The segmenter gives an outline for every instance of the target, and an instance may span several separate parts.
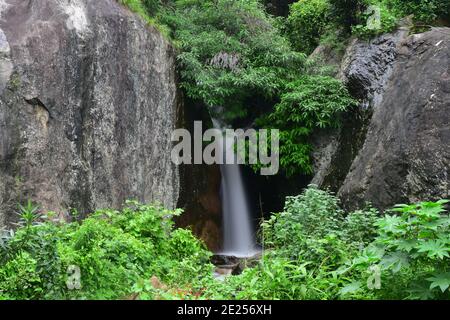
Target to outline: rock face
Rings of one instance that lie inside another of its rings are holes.
[[[83,214],[102,207],[118,207],[127,199],[131,198],[146,202],[158,201],[170,208],[177,205],[179,188],[178,170],[170,160],[171,147],[170,136],[177,123],[178,96],[176,86],[174,50],[155,28],[149,26],[114,0],[91,1],[87,0],[1,0],[0,5],[1,14],[0,27],[0,226],[9,221],[18,203],[30,199],[41,205],[42,209],[55,211],[63,216],[73,207]]]
[[[398,45],[407,37],[409,30],[404,27],[394,33],[380,36],[369,42],[354,39],[349,45],[346,53],[341,64],[341,69],[338,77],[346,83],[353,96],[363,101],[362,102],[361,108],[376,108],[381,103],[385,89],[391,76],[398,53]]]
[[[381,102],[397,57],[400,44],[408,35],[408,29],[404,27],[394,33],[383,35],[368,42],[355,39],[351,40],[344,55],[327,51],[323,46],[319,46],[312,55],[313,59],[318,59],[328,65],[337,65],[336,77],[345,83],[352,95],[358,98],[361,102],[359,107],[346,114],[341,128],[325,132],[318,132],[313,139],[315,150],[313,156],[316,175],[311,182],[316,185],[325,186],[337,192],[342,185],[354,160],[364,143],[366,137],[368,126],[374,110]]]
[[[425,33],[409,36],[396,34],[393,42],[379,39],[369,44],[373,48],[367,48],[367,52],[372,54],[357,54],[358,51],[364,53],[365,49],[354,47],[349,50],[350,54],[344,61],[342,74],[353,93],[358,95],[364,102],[362,108],[368,110],[366,114],[367,124],[359,132],[362,137],[358,147],[358,136],[352,135],[345,137],[344,130],[328,139],[338,141],[334,150],[328,152],[322,151],[322,156],[317,157],[317,162],[323,165],[318,167],[315,180],[322,186],[332,186],[348,209],[352,209],[370,202],[381,210],[398,203],[449,198],[450,163],[450,28],[437,28]],[[355,156],[346,160],[349,166],[339,178],[332,169],[343,165],[336,160],[342,158],[342,145],[348,144],[352,145],[352,136],[357,145]],[[341,179],[337,184],[330,183]],[[327,162],[326,157],[332,160]]]
[[[190,228],[196,236],[203,240],[209,249],[213,251],[220,251],[222,243],[222,206],[220,198],[221,174],[219,165],[202,165],[182,165],[180,168],[180,184],[181,186],[179,199],[177,207],[184,209],[184,213],[176,219],[177,226],[184,228]],[[181,109],[180,116],[182,121],[181,126],[189,130],[193,137],[194,131],[194,121],[202,121],[205,131],[207,128],[207,124],[211,124],[211,118],[205,106],[201,105],[197,105],[185,98],[185,107]]]

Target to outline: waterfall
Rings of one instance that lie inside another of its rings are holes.
[[[236,155],[233,148],[234,142],[234,137],[229,137],[225,134],[219,143],[221,155],[224,155],[224,164],[220,165],[222,179],[221,184],[221,195],[223,219],[223,252],[220,254],[239,257],[246,257],[253,256],[257,251],[255,242],[254,229],[251,220],[251,215],[248,202],[247,192],[244,184],[240,166],[237,162]],[[216,129],[224,130],[223,126],[220,125],[219,121],[214,119],[213,122]]]

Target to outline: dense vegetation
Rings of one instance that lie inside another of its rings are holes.
[[[263,257],[255,267],[246,269],[242,274],[219,281],[213,277],[213,266],[208,262],[211,254],[186,230],[173,228],[172,217],[181,214],[179,210],[172,212],[157,206],[145,206],[130,201],[122,211],[100,210],[82,222],[62,223],[50,220],[51,216],[39,216],[35,207],[30,204],[20,210],[21,226],[14,234],[3,235],[0,250],[0,298],[7,299],[184,299],[444,299],[450,298],[450,217],[443,207],[449,201],[427,202],[412,205],[399,205],[383,217],[371,207],[348,213],[340,208],[338,199],[329,193],[312,186],[299,196],[288,198],[283,212],[276,214],[262,224],[262,233],[266,250]],[[76,267],[80,268],[80,276],[73,272]]]
[[[144,279],[149,280],[154,276],[169,284],[185,285],[202,274],[210,273],[212,269],[209,260],[210,253],[205,250],[200,242],[194,238],[190,231],[173,228],[172,217],[181,213],[179,210],[169,211],[157,206],[146,206],[130,201],[122,211],[105,210],[96,212],[82,222],[60,223],[52,218],[53,214],[40,216],[36,207],[29,203],[19,211],[20,219],[20,228],[15,232],[4,233],[0,243],[0,299],[122,299],[137,291]],[[79,277],[74,268],[80,268]]]
[[[238,118],[254,119],[260,117],[262,110],[249,101],[264,101],[273,106],[273,113],[264,116],[256,121],[260,127],[280,129],[280,163],[283,173],[288,176],[296,174],[310,174],[312,169],[310,156],[312,148],[309,137],[312,133],[325,128],[340,126],[339,116],[357,103],[340,82],[321,72],[311,72],[310,64],[315,64],[316,69],[327,69],[318,62],[309,60],[307,56],[321,43],[338,49],[352,34],[362,38],[369,38],[395,29],[402,17],[413,14],[416,25],[422,26],[450,16],[450,6],[447,0],[420,1],[416,0],[299,0],[291,5],[288,17],[273,17],[266,12],[263,4],[268,2],[256,0],[235,1],[225,0],[119,0],[161,29],[179,50],[178,61],[182,87],[188,97],[207,108],[213,116],[220,109],[221,117],[230,122]],[[377,9],[380,15],[378,24]]]
[[[345,212],[334,195],[311,186],[301,195],[287,199],[284,211],[263,222],[261,228],[261,239],[266,248],[263,258],[255,267],[246,269],[242,274],[219,281],[213,277],[210,253],[188,230],[174,229],[172,217],[181,214],[180,210],[170,211],[155,205],[143,205],[129,201],[123,210],[100,210],[84,220],[69,223],[59,222],[51,212],[40,216],[38,208],[29,203],[19,209],[20,222],[16,231],[4,232],[0,240],[0,299],[112,299],[133,298],[144,299],[197,298],[260,299],[450,299],[450,218],[445,209],[445,201],[396,206],[390,213],[382,214],[369,207],[353,212]],[[217,106],[225,108],[228,119],[258,116],[257,125],[281,130],[281,164],[286,175],[312,173],[309,136],[317,130],[340,126],[340,115],[358,103],[343,84],[324,71],[327,66],[319,66],[306,57],[321,43],[342,42],[352,36],[367,38],[395,29],[402,18],[411,14],[417,27],[423,27],[450,16],[450,2],[446,0],[300,0],[292,5],[288,18],[271,17],[258,0],[166,0],[118,0],[143,17],[147,22],[161,29],[179,50],[178,60],[182,86],[187,96],[214,112]],[[256,98],[271,104],[272,110],[264,116],[249,107],[248,101]],[[380,27],[372,28],[369,22],[374,16],[368,9],[371,5],[380,8]]]

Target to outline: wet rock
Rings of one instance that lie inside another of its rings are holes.
[[[315,173],[311,183],[328,188],[336,193],[342,185],[354,160],[364,143],[368,127],[373,111],[382,100],[383,94],[393,69],[401,42],[408,34],[408,27],[403,27],[392,34],[386,34],[369,41],[355,39],[351,40],[343,56],[330,53],[326,55],[321,54],[324,50],[318,48],[311,57],[325,58],[324,63],[340,64],[336,77],[345,83],[351,93],[361,101],[360,105],[344,116],[342,128],[318,132],[313,135],[312,142],[314,149],[312,156]]]
[[[239,258],[232,256],[223,255],[217,254],[218,255],[214,255],[211,259],[211,263],[217,266],[221,265],[224,266],[235,265],[239,263]]]
[[[233,275],[238,275],[242,273],[246,268],[251,268],[256,266],[260,261],[262,257],[262,252],[260,252],[250,257],[239,257],[223,255],[214,255],[211,259],[212,264],[216,265],[216,273],[220,274]]]

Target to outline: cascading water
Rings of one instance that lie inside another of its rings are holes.
[[[251,221],[251,215],[248,202],[247,193],[244,185],[240,166],[236,160],[236,155],[233,148],[234,142],[234,137],[230,137],[225,134],[219,142],[221,155],[224,155],[224,164],[220,165],[222,179],[221,186],[221,194],[223,217],[223,232],[224,238],[222,255],[241,257],[249,257],[254,255],[257,251],[254,234],[254,230]],[[223,126],[221,126],[218,120],[212,120],[216,129],[223,130]]]

